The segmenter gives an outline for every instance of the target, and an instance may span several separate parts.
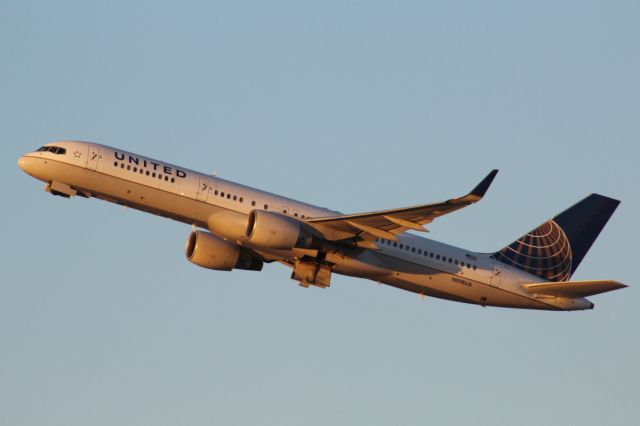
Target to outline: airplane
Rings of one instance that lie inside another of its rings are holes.
[[[105,145],[81,141],[51,142],[18,158],[18,165],[24,172],[45,183],[45,190],[55,196],[96,198],[189,224],[193,228],[186,241],[186,258],[200,267],[221,271],[240,270],[260,271],[265,263],[279,262],[291,268],[291,278],[304,287],[328,288],[333,273],[366,279],[416,293],[422,298],[426,296],[483,306],[562,311],[591,310],[595,306],[587,297],[628,286],[613,280],[571,281],[571,277],[619,204],[618,200],[596,194],[591,195],[494,253],[479,253],[438,242],[408,232],[427,231],[426,226],[439,217],[461,209],[482,199],[498,172],[494,169],[466,195],[441,202],[364,213],[344,214]]]

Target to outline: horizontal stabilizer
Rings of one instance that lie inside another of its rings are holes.
[[[568,281],[541,283],[527,284],[525,286],[530,292],[570,298],[585,297],[602,293],[627,287],[627,285],[611,280],[591,280],[589,281]]]

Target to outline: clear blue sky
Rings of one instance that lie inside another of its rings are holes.
[[[636,424],[640,400],[640,328],[638,256],[640,100],[640,5],[637,1],[513,2],[196,2],[6,1],[0,2],[0,133],[3,147],[0,312],[0,424],[5,425],[423,425]],[[158,158],[341,211],[354,212],[436,201],[465,193],[493,167],[502,170],[482,203],[433,222],[430,237],[479,251],[494,251],[593,191],[618,198],[623,202],[573,278],[613,278],[631,285],[628,289],[595,297],[595,311],[560,313],[484,308],[432,299],[422,301],[414,294],[348,277],[335,277],[329,290],[298,288],[281,265],[268,265],[262,273],[206,271],[187,262],[182,251],[190,227],[96,200],[54,198],[16,167],[17,156],[49,141],[68,138],[91,140]]]

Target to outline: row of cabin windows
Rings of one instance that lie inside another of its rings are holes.
[[[477,266],[449,257],[424,250],[404,244],[384,239],[377,239],[380,243],[406,250],[422,256],[436,259],[446,263],[454,264],[457,266],[466,267],[469,269],[477,270]]]
[[[115,161],[113,166],[123,169],[137,173],[155,178],[157,177],[158,179],[173,183],[175,182],[175,177],[169,177],[168,175],[164,175],[160,173],[153,172],[142,168],[139,168],[135,166],[133,167],[129,164],[125,165],[124,163],[120,163]]]
[[[233,195],[227,192],[226,194],[224,191],[215,190],[214,195],[224,198],[242,203],[244,202],[244,198],[241,196]],[[296,212],[294,212],[294,216],[297,217],[305,218],[305,214],[300,214],[300,215]],[[255,207],[257,202],[253,199],[250,204]],[[264,210],[269,210],[269,205],[264,203]],[[282,213],[287,215],[288,211],[287,210],[283,210]]]
[[[143,175],[150,176],[154,178],[157,176],[160,180],[170,181],[171,183],[175,183],[175,178],[153,172],[134,166],[133,169],[129,163],[126,167],[127,170],[135,172],[138,172]],[[230,194],[223,191],[214,190],[214,194],[217,196],[242,203],[244,202],[244,198],[240,196]],[[120,163],[115,160],[114,165],[116,167],[120,166],[120,168],[125,169],[125,163]],[[300,216],[301,218],[305,218],[304,214],[299,215],[296,211],[293,216],[297,217]],[[256,202],[255,200],[251,202],[251,206],[256,206]],[[268,204],[264,204],[264,210],[268,210]],[[287,214],[287,210],[283,210],[283,214]]]
[[[222,191],[215,190],[213,194],[221,196],[223,198],[227,197],[226,198],[234,201],[238,201],[241,203],[245,202],[244,201],[243,197],[238,197],[237,195],[233,195],[229,193],[226,193]],[[255,206],[255,201],[252,201],[252,206]]]

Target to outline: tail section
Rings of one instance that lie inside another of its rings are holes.
[[[620,201],[597,194],[592,194],[550,220],[546,222],[493,255],[495,259],[526,272],[536,275],[548,281],[568,281],[573,274],[617,207]]]

